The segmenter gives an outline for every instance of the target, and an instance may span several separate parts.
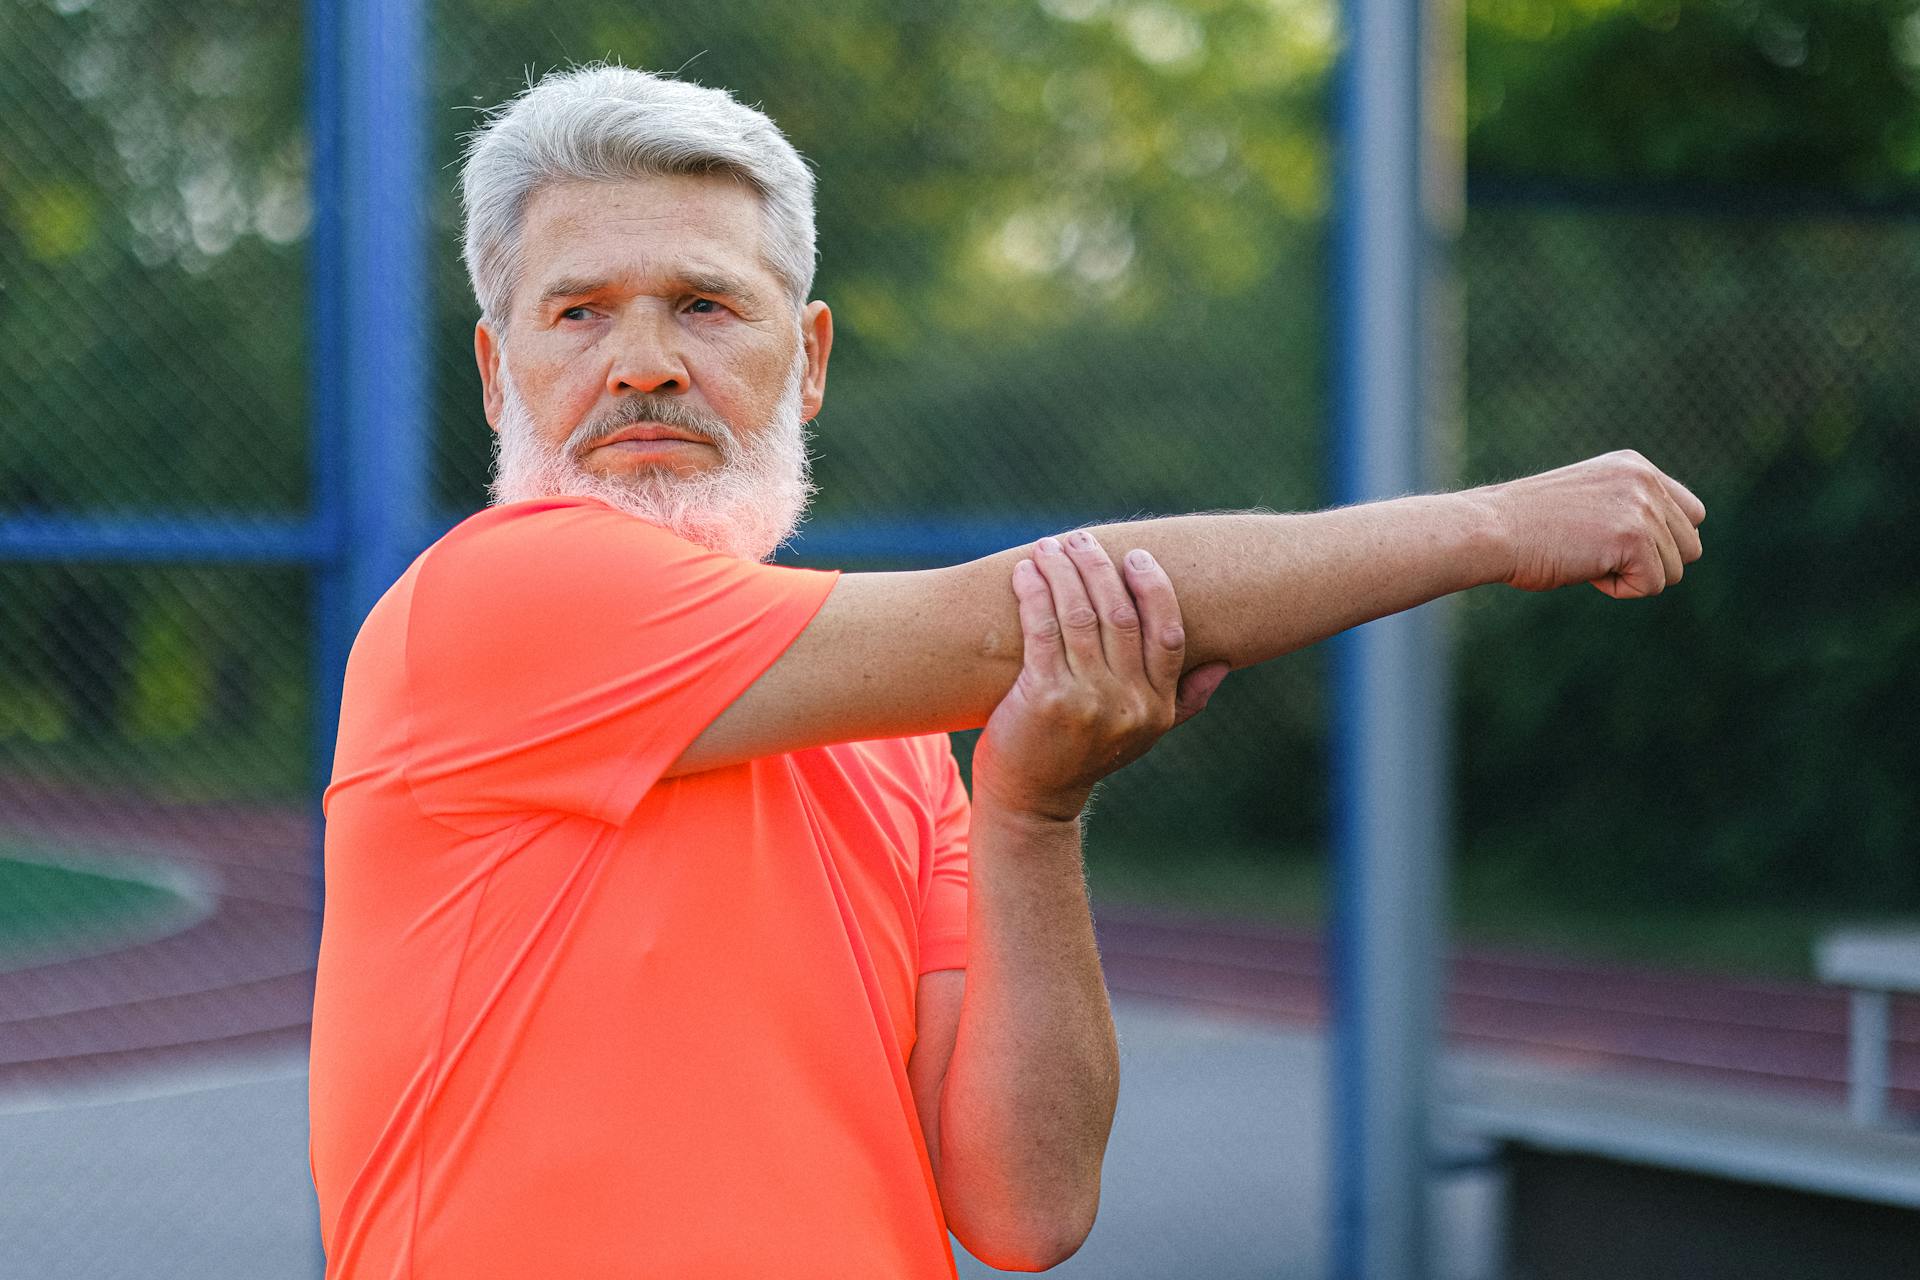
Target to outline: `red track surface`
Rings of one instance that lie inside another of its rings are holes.
[[[1841,1099],[1845,1095],[1848,997],[1840,991],[1810,983],[1753,980],[1578,962],[1557,955],[1458,947],[1449,966],[1445,1014],[1447,1038],[1452,1045],[1571,1065],[1674,1073]],[[1100,913],[1099,932],[1109,988],[1116,993],[1178,1001],[1236,1015],[1304,1025],[1324,1022],[1327,998],[1324,948],[1318,933],[1110,908]],[[1896,1006],[1892,1077],[1895,1105],[1920,1105],[1920,1004],[1910,1001]]]
[[[0,780],[0,834],[106,848],[184,863],[218,888],[212,916],[179,934],[106,954],[0,974],[0,1093],[123,1076],[159,1067],[215,1062],[246,1052],[305,1045],[319,897],[308,821],[295,811],[158,804],[104,791],[87,792]],[[1465,948],[1453,956],[1447,991],[1447,1034],[1454,1045],[1576,1065],[1668,1072],[1841,1098],[1845,1088],[1847,1008],[1845,994],[1806,983],[1752,981],[1576,962],[1550,955]],[[1098,911],[1100,943],[1110,987],[1116,994],[1170,1001],[1231,1016],[1309,1027],[1325,1020],[1324,947],[1312,932],[1121,908]],[[1893,1077],[1897,1105],[1920,1106],[1920,1006],[1896,1009]]]

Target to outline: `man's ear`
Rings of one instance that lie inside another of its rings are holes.
[[[475,356],[482,384],[484,412],[490,428],[498,432],[503,400],[499,363],[502,355],[502,344],[496,340],[486,320],[482,319],[476,325],[474,338]]]
[[[832,315],[826,303],[817,300],[807,304],[802,312],[801,323],[802,340],[806,355],[806,367],[801,387],[803,420],[813,420],[820,411],[824,398],[828,363],[833,339]]]

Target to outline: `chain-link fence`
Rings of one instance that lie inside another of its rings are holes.
[[[0,682],[0,1086],[169,1062],[209,1045],[269,1047],[298,1041],[314,926],[311,581],[299,567],[62,552],[63,521],[301,516],[310,498],[303,246],[308,229],[299,8],[200,0],[0,1]],[[839,336],[816,440],[819,530],[893,517],[1007,527],[1190,509],[1316,506],[1323,472],[1325,79],[1334,44],[1330,7],[1019,0],[917,5],[847,0],[774,24],[760,3],[681,7],[442,0],[431,13],[433,495],[449,521],[482,503],[487,459],[454,197],[460,133],[541,69],[595,56],[684,73],[766,106],[820,173],[821,295],[834,305]],[[1906,849],[1917,760],[1896,718],[1920,666],[1912,597],[1920,223],[1900,217],[1629,210],[1503,199],[1475,205],[1460,256],[1467,300],[1465,480],[1484,482],[1632,444],[1687,481],[1708,501],[1710,558],[1671,598],[1599,621],[1600,599],[1474,595],[1462,611],[1463,826],[1472,858],[1603,851],[1568,874],[1588,891],[1632,877],[1662,894],[1920,895]],[[1181,861],[1249,847],[1314,850],[1323,830],[1320,659],[1311,653],[1233,678],[1215,707],[1105,789],[1093,841],[1150,844]]]
[[[1909,728],[1920,650],[1916,485],[1920,466],[1920,217],[1696,205],[1680,209],[1484,201],[1473,212],[1462,254],[1468,303],[1466,480],[1486,482],[1562,464],[1613,447],[1634,446],[1694,488],[1708,506],[1707,558],[1663,598],[1623,610],[1589,591],[1532,599],[1494,591],[1464,598],[1460,728],[1464,854],[1508,865],[1520,878],[1597,903],[1797,905],[1878,913],[1920,906],[1912,833],[1920,816],[1910,782],[1920,764]]]
[[[1522,201],[1496,195],[1475,205],[1462,252],[1468,303],[1467,382],[1470,398],[1467,480],[1482,481],[1535,470],[1633,443],[1675,473],[1722,492],[1768,463],[1792,433],[1814,431],[1837,453],[1876,396],[1920,404],[1920,367],[1913,358],[1920,263],[1920,217],[1742,210],[1737,203],[1671,208],[1583,205],[1567,199]]]
[[[167,549],[156,529],[193,527],[214,542],[238,528],[296,522],[308,500],[303,237],[308,223],[298,10],[234,4],[4,2],[0,14],[0,368],[0,1026],[0,1087],[17,1102],[52,1081],[73,1085],[135,1065],[161,1069],[208,1046],[292,1050],[302,1042],[318,901],[311,840],[311,624],[306,575],[242,544],[211,558]]]
[[[304,1045],[319,902],[312,839],[312,626],[307,575],[238,535],[241,529],[296,524],[309,501],[305,367],[307,202],[298,5],[0,2],[0,555],[0,1108],[9,1118],[8,1203],[0,1222],[0,1274],[124,1275],[136,1256],[157,1256],[155,1274],[207,1274],[208,1252],[176,1224],[212,1208],[199,1171],[177,1162],[195,1149],[193,1133],[111,1134],[112,1113],[97,1109],[95,1142],[65,1113],[52,1125],[31,1114],[36,1108],[165,1087],[215,1064],[293,1056]],[[247,1180],[222,1219],[285,1220],[284,1179]],[[189,1211],[160,1231],[129,1205],[162,1205],[171,1185]],[[228,547],[217,559],[165,547],[164,527]]]

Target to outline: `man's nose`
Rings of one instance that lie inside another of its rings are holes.
[[[670,310],[643,307],[634,309],[620,319],[614,336],[613,355],[607,374],[607,390],[612,395],[634,392],[670,394],[685,393],[691,385],[675,319]]]

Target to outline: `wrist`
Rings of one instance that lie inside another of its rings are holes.
[[[1448,496],[1457,503],[1462,523],[1462,563],[1470,567],[1471,586],[1510,582],[1514,576],[1518,560],[1518,543],[1506,484],[1494,484],[1466,490]]]
[[[1088,796],[1008,797],[989,785],[977,785],[973,799],[971,825],[976,835],[984,828],[1026,840],[1045,840],[1068,837],[1078,841],[1081,819]]]

